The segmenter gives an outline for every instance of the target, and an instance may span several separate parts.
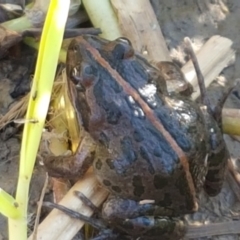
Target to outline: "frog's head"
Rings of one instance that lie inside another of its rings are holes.
[[[96,36],[86,35],[81,37],[75,38],[70,44],[68,49],[67,58],[67,74],[76,86],[80,91],[91,87],[96,84],[99,79],[99,74],[103,72],[108,72],[109,75],[115,74],[108,70],[116,67],[121,60],[134,57],[134,51],[131,44],[129,40],[125,38],[119,38],[114,41],[109,41]]]
[[[159,71],[151,65],[142,57],[135,53],[130,41],[125,38],[119,38],[113,41],[110,41],[94,36],[87,35],[74,39],[71,43],[68,50],[67,59],[67,74],[70,81],[74,86],[78,103],[76,104],[78,111],[82,116],[83,122],[85,129],[94,132],[104,128],[113,129],[117,125],[122,115],[127,117],[135,116],[136,108],[142,111],[137,99],[144,98],[140,101],[146,101],[150,107],[155,107],[157,99],[159,102],[162,95],[166,94],[166,84]]]
[[[67,75],[71,86],[75,86],[75,88],[72,92],[75,96],[71,97],[75,102],[77,109],[81,116],[84,126],[87,130],[97,128],[102,128],[105,123],[115,124],[119,116],[119,101],[115,102],[123,90],[123,86],[116,80],[123,77],[118,73],[125,70],[126,65],[124,60],[134,59],[135,55],[132,47],[130,41],[124,38],[120,38],[114,41],[110,41],[94,36],[85,35],[85,36],[74,39],[69,46],[67,57]]]

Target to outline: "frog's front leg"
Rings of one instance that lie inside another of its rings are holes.
[[[69,156],[65,155],[61,156],[45,155],[43,158],[44,165],[49,175],[53,177],[57,177],[66,178],[70,179],[83,176],[84,174],[92,164],[94,160],[95,156],[95,151],[96,147],[95,143],[91,138],[91,137],[87,135],[82,138],[82,139],[78,146],[77,150],[74,154]]]
[[[115,196],[111,195],[108,199],[104,204],[102,212],[102,216],[109,224],[114,226],[132,236],[139,237],[145,237],[142,239],[153,239],[161,237],[164,239],[179,239],[185,235],[186,231],[186,227],[180,219],[168,217],[164,217],[172,214],[172,210],[167,209],[156,205],[152,203],[141,203],[131,200],[125,199]]]

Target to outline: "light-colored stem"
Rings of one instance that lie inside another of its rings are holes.
[[[29,197],[29,190],[30,182],[34,166],[42,131],[45,121],[50,98],[51,91],[57,66],[57,61],[62,42],[63,35],[69,7],[71,1],[61,0],[52,0],[48,12],[42,34],[38,58],[30,95],[28,107],[26,115],[26,120],[30,120],[34,119],[35,123],[30,121],[26,121],[24,128],[21,147],[18,183],[16,191],[16,201],[21,212],[21,217],[14,219],[9,218],[9,239],[12,240],[22,239],[23,240],[27,239],[27,208]],[[56,27],[56,21],[58,21],[58,25]],[[50,43],[54,42],[54,46]]]
[[[108,192],[104,189],[100,187],[98,181],[91,170],[85,174],[84,178],[80,180],[74,185],[63,199],[59,203],[59,204],[71,209],[77,211],[86,216],[92,216],[92,210],[87,207],[83,204],[81,200],[74,196],[74,191],[80,191],[88,198],[97,206],[101,204],[107,196]],[[53,240],[69,240],[73,238],[79,230],[84,224],[84,222],[71,218],[64,213],[54,208],[51,212],[38,227],[37,238],[36,240],[50,239]],[[32,235],[27,240],[33,240]]]
[[[144,53],[146,58],[154,62],[165,61],[171,61],[170,56],[166,45],[165,40],[162,34],[161,29],[155,15],[149,0],[138,0],[136,5],[136,1],[123,0],[111,0],[112,5],[117,16],[118,21],[121,31],[122,35],[130,40],[135,50],[139,52]]]
[[[87,12],[90,19],[94,26],[94,27],[99,28],[103,31],[102,32],[101,36],[109,40],[114,40],[122,36],[119,27],[116,16],[112,8],[109,0],[97,0],[99,1],[93,0],[82,0],[83,4]]]

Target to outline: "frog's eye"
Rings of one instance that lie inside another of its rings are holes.
[[[80,90],[84,91],[86,88],[90,87],[98,76],[98,72],[96,68],[86,63],[82,63],[79,68],[79,70],[77,76],[76,78],[75,76],[75,81],[76,87]]]
[[[115,45],[112,51],[112,53],[115,59],[125,59],[130,58],[134,56],[134,51],[132,47],[131,42],[129,40],[122,38],[120,38],[115,41]]]
[[[83,70],[85,75],[89,76],[92,75],[96,75],[96,71],[95,70],[92,66],[88,65],[85,65]]]

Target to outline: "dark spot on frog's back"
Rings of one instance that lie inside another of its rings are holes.
[[[134,148],[132,143],[132,139],[129,137],[124,137],[121,141],[121,148],[124,156],[128,163],[130,164],[136,161],[137,159],[137,153],[133,150]]]
[[[172,205],[172,198],[170,194],[169,193],[165,193],[164,195],[164,199],[163,200],[158,202],[158,204],[159,204],[164,207],[167,207]]]
[[[116,104],[115,102],[110,102],[112,103],[107,103],[107,104],[104,108],[105,111],[107,116],[107,120],[109,124],[113,124],[114,125],[118,124],[120,118],[122,114],[119,108]]]
[[[121,188],[118,186],[113,186],[111,187],[113,191],[117,193],[121,193]]]
[[[188,187],[188,183],[185,176],[184,175],[183,173],[182,175],[181,175],[177,178],[175,183],[176,189],[180,190],[179,191],[179,194],[183,195],[181,196],[186,196],[186,200],[187,198],[187,196],[191,196],[191,193],[188,191],[190,191]]]
[[[135,141],[140,142],[144,140],[144,136],[143,131],[140,130],[142,129],[136,129],[138,130],[135,129],[134,133],[133,131],[133,137]]]
[[[102,166],[102,161],[100,159],[97,159],[96,163],[95,161],[95,167],[97,170],[101,170]]]
[[[111,170],[115,169],[113,161],[110,159],[106,159],[106,162],[108,166]]]
[[[104,184],[102,185],[108,186],[106,187],[111,186],[111,182],[108,180],[104,179],[102,183]]]
[[[149,152],[146,147],[141,146],[140,149],[140,154],[143,159],[147,161],[146,162],[148,163],[148,171],[152,174],[156,173],[155,172],[154,168],[151,161],[151,157],[149,153]]]
[[[167,179],[162,176],[158,174],[157,173],[154,177],[153,184],[154,182],[154,187],[157,189],[162,189],[166,187],[168,183]]]
[[[142,183],[142,179],[141,176],[140,176],[137,175],[133,177],[132,184],[134,188],[134,195],[138,197],[141,197],[144,192],[144,188]]]
[[[109,146],[109,141],[110,141],[107,135],[103,132],[101,132],[99,136],[99,142],[105,146],[107,149]]]

